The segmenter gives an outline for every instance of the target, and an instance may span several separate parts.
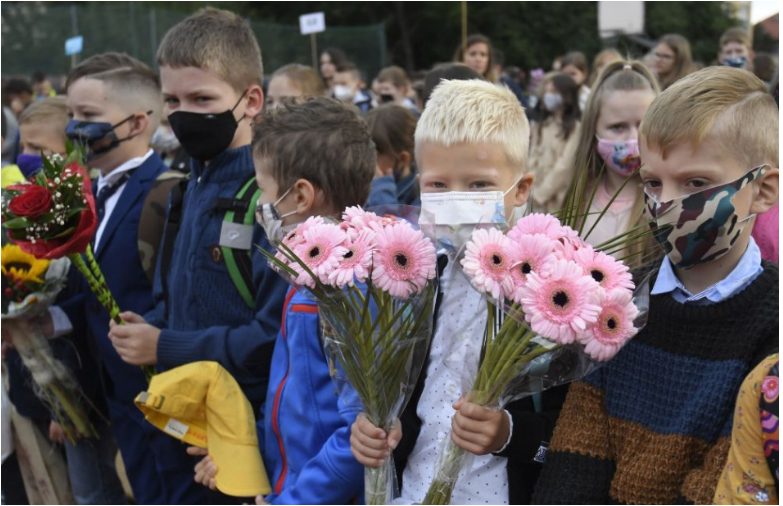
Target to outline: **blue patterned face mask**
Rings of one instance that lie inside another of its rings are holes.
[[[136,114],[131,114],[126,118],[119,122],[113,125],[106,122],[94,122],[71,119],[66,128],[66,135],[71,142],[81,145],[85,148],[88,161],[98,156],[106,153],[117,147],[120,143],[131,138],[130,136],[122,139],[118,139],[115,129],[133,118]],[[148,111],[147,115],[151,115],[153,111]]]
[[[684,269],[715,260],[725,255],[739,238],[744,228],[754,215],[739,219],[733,202],[736,194],[766,172],[768,165],[763,165],[750,170],[737,180],[664,202],[659,202],[656,198],[645,191],[645,202],[644,211],[656,240],[662,247],[674,266]]]
[[[727,66],[741,69],[745,69],[747,65],[748,61],[748,56],[731,56],[733,57],[724,58],[722,62],[724,66]]]

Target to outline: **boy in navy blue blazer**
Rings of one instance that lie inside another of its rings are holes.
[[[69,73],[67,84],[67,106],[70,119],[66,131],[68,138],[86,148],[88,166],[100,172],[93,182],[99,224],[92,247],[109,286],[121,309],[144,313],[153,307],[152,286],[145,274],[138,246],[138,233],[142,208],[152,185],[167,168],[149,146],[151,136],[159,124],[163,105],[158,77],[148,66],[125,54],[107,53],[88,58]],[[79,277],[81,285],[80,294],[51,309],[51,330],[57,333],[73,329],[75,333],[88,332],[101,363],[101,378],[108,405],[113,430],[120,448],[136,504],[190,504],[206,501],[204,490],[193,486],[190,459],[182,450],[178,442],[146,423],[132,400],[148,386],[141,369],[123,361],[108,338],[110,316]]]

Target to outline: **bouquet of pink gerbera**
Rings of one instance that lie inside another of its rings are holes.
[[[324,344],[331,362],[332,375],[345,404],[359,407],[375,426],[390,430],[417,382],[431,335],[435,291],[436,259],[434,244],[408,221],[382,216],[353,207],[345,210],[341,223],[330,223],[320,217],[311,217],[279,241],[270,238],[277,248],[276,255],[264,251],[274,269],[296,286],[307,290],[318,302],[323,328]],[[365,476],[365,495],[368,504],[389,504],[395,493],[393,463],[390,456],[385,465],[377,469],[367,469]]]
[[[485,339],[477,374],[467,398],[476,404],[498,409],[514,399],[582,377],[613,357],[638,330],[641,300],[634,300],[634,285],[631,274],[623,263],[587,245],[575,231],[551,215],[533,214],[521,219],[506,235],[498,229],[476,229],[467,245],[460,264],[473,286],[487,297],[488,312]],[[466,467],[467,454],[449,440],[423,504],[448,504],[460,471]]]

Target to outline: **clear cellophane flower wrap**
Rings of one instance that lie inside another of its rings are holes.
[[[436,285],[436,262],[434,245],[416,226],[420,210],[406,206],[385,206],[372,212],[354,208],[347,208],[340,223],[314,216],[281,238],[270,238],[278,253],[264,252],[275,270],[318,303],[324,348],[342,408],[363,412],[373,424],[388,432],[401,413],[417,382],[431,338]],[[380,468],[367,468],[365,474],[365,499],[368,504],[389,504],[398,494],[393,460],[390,456]]]
[[[97,433],[90,420],[86,406],[90,402],[83,394],[72,372],[61,362],[54,357],[49,341],[44,337],[34,319],[46,312],[64,286],[70,265],[69,259],[41,260],[25,253],[15,245],[4,245],[3,250],[3,324],[9,326],[14,346],[32,378],[34,391],[62,427],[68,440],[72,443],[83,437],[97,437]]]
[[[642,280],[636,287],[627,266],[584,243],[573,230],[562,225],[552,216],[535,214],[523,218],[506,234],[496,228],[480,228],[475,230],[459,261],[472,286],[485,296],[487,308],[483,342],[479,353],[451,353],[445,365],[462,372],[462,391],[466,400],[494,410],[502,409],[511,402],[584,377],[603,365],[645,324],[649,305],[649,279]],[[473,456],[460,448],[447,436],[444,443],[434,477],[423,504],[449,504],[456,482],[472,468]]]

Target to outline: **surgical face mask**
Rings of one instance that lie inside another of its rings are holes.
[[[181,146],[175,134],[171,129],[161,125],[156,130],[152,137],[150,144],[156,150],[161,153],[169,153],[174,151]]]
[[[645,202],[644,211],[656,240],[663,248],[673,265],[682,269],[689,269],[697,265],[718,259],[728,253],[754,215],[739,219],[733,202],[736,194],[766,172],[768,165],[762,165],[751,170],[737,180],[664,202],[660,202],[645,190]]]
[[[563,100],[561,95],[557,93],[548,93],[548,92],[544,94],[543,100],[544,106],[548,112],[553,112],[561,108],[563,104]]]
[[[345,85],[337,84],[334,88],[334,95],[336,99],[343,101],[352,101],[354,97],[355,93],[351,88]]]
[[[281,241],[289,231],[295,228],[297,224],[289,225],[283,225],[284,218],[296,214],[296,210],[281,215],[276,206],[290,193],[292,188],[289,188],[284,194],[273,203],[264,203],[266,204],[257,203],[256,212],[256,216],[257,222],[261,225],[270,241]]]
[[[638,140],[616,141],[605,139],[597,138],[597,150],[602,160],[606,163],[607,167],[622,176],[627,177],[634,173],[641,166]]]
[[[436,241],[439,247],[445,249],[449,254],[454,255],[460,252],[473,233],[476,228],[507,228],[507,223],[505,212],[504,197],[516,187],[516,183],[506,191],[421,193],[422,212],[419,221],[419,225],[424,233]]]
[[[723,65],[726,66],[743,69],[746,68],[748,61],[748,56],[732,56],[723,59]]]
[[[200,113],[181,111],[175,111],[168,116],[169,123],[180,144],[187,154],[196,159],[203,162],[212,160],[227,149],[233,140],[238,126],[238,121],[234,116],[234,111],[246,95],[247,89],[239,99],[234,107],[221,113]]]
[[[43,166],[43,161],[41,156],[37,154],[31,154],[21,153],[17,158],[16,163],[25,178],[28,179],[40,170]]]
[[[130,136],[120,139],[117,137],[115,129],[119,126],[131,120],[136,115],[133,114],[115,124],[104,122],[94,122],[71,119],[66,128],[66,135],[69,140],[75,144],[81,145],[86,150],[86,157],[88,161],[98,156],[106,153],[117,147],[120,143],[131,138]],[[152,114],[152,111],[147,111],[147,115]]]

